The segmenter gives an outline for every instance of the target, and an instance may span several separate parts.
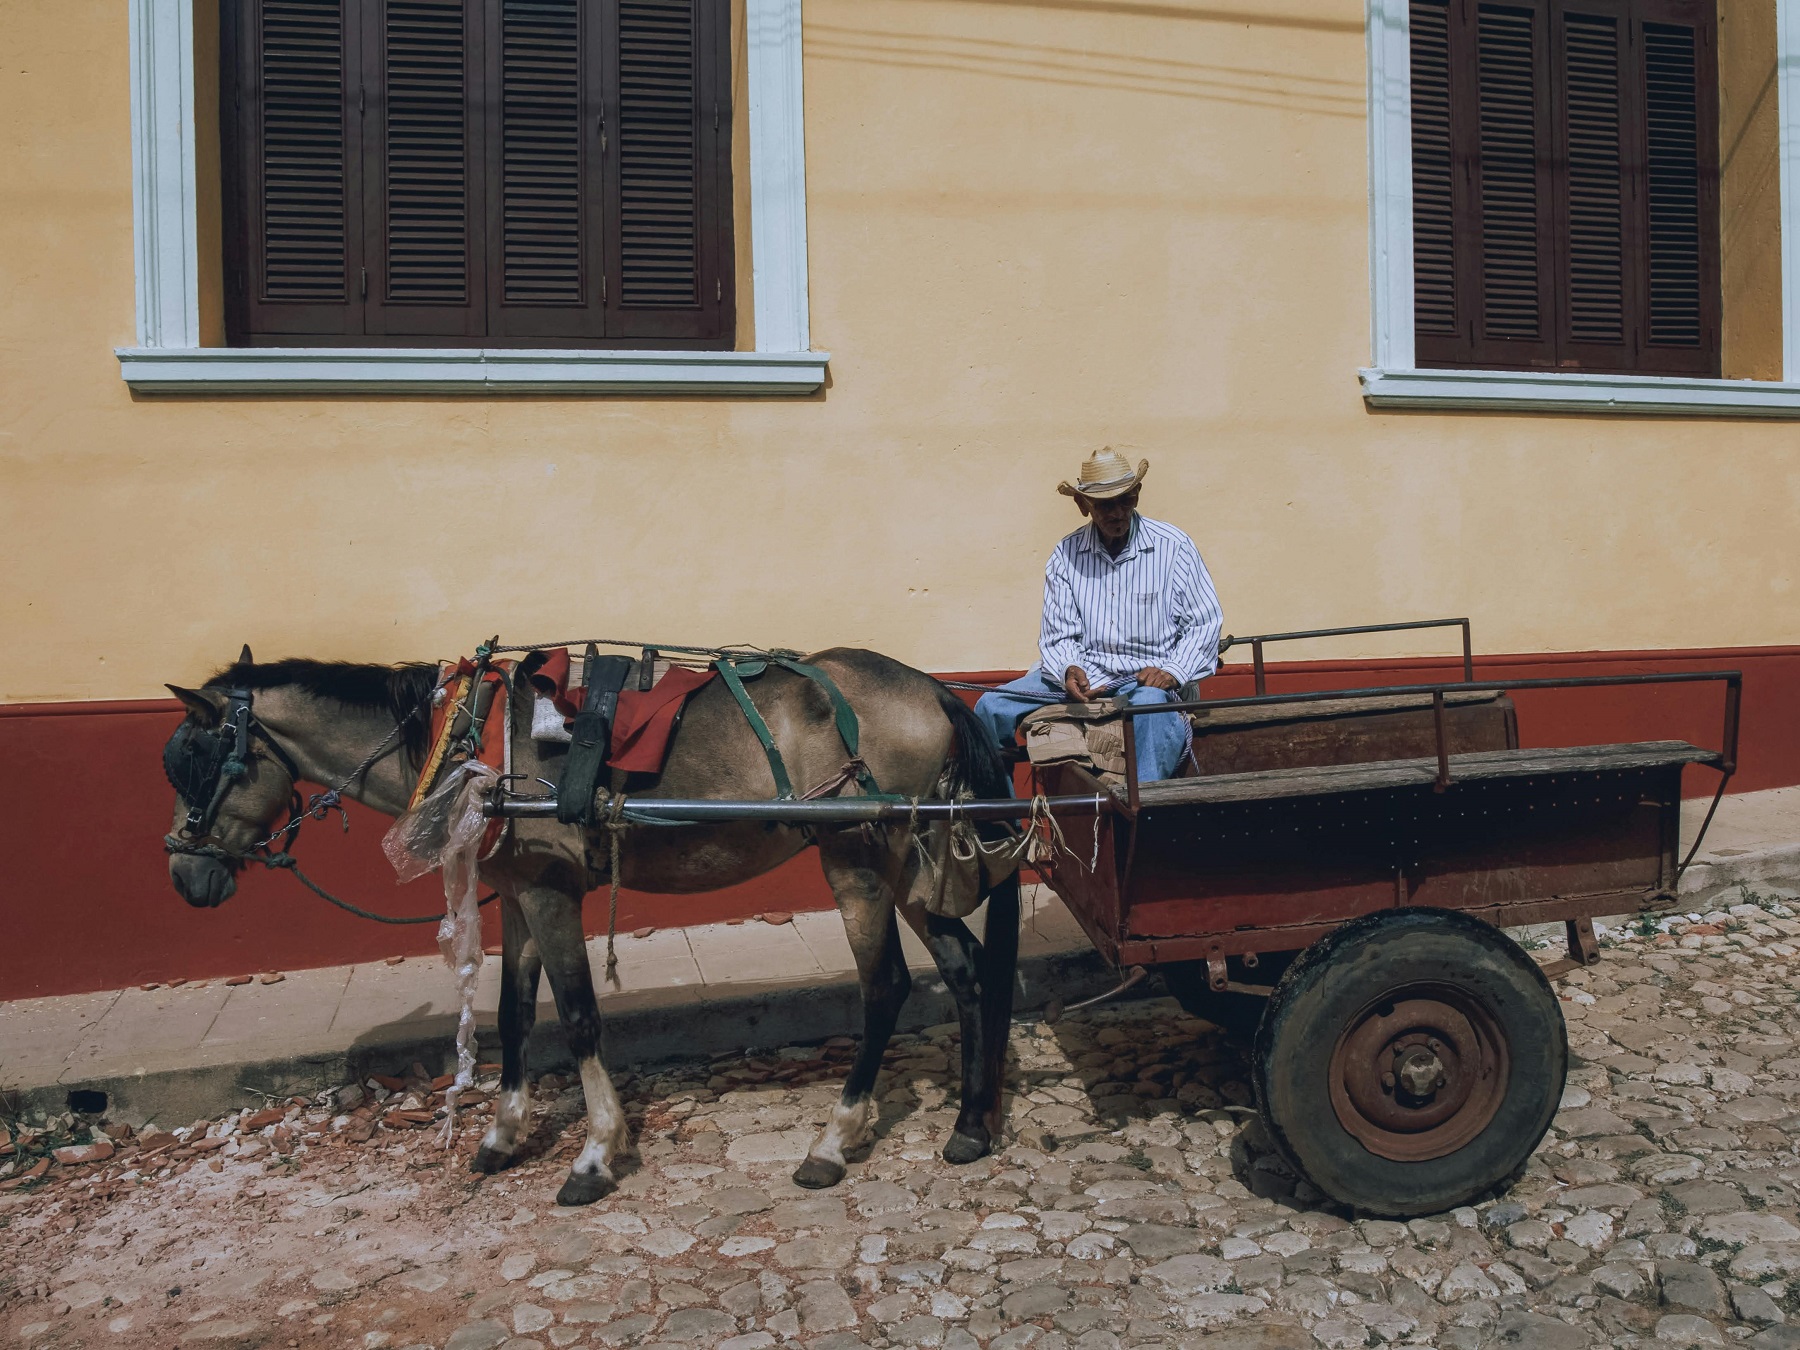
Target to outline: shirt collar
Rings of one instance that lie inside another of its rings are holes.
[[[1091,520],[1081,531],[1079,546],[1084,551],[1098,554],[1116,563],[1120,563],[1142,552],[1153,551],[1154,543],[1153,537],[1143,529],[1143,518],[1140,512],[1133,512],[1131,531],[1125,545],[1115,559],[1109,554],[1100,539],[1095,526]]]

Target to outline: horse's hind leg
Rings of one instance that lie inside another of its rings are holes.
[[[997,1094],[989,1078],[992,1057],[986,1051],[987,1026],[983,1015],[986,975],[982,946],[961,920],[931,914],[915,901],[906,903],[904,915],[929,950],[957,1007],[960,1031],[962,1066],[962,1099],[957,1121],[942,1153],[946,1161],[956,1165],[970,1163],[990,1152],[997,1136],[990,1130],[991,1102]]]
[[[600,1017],[581,925],[580,898],[551,887],[534,887],[523,893],[522,902],[550,981],[568,1044],[580,1072],[587,1115],[587,1138],[556,1198],[559,1205],[588,1205],[615,1189],[614,1161],[629,1148],[629,1130],[623,1108],[599,1055]]]
[[[870,1101],[886,1050],[912,982],[903,956],[894,910],[892,881],[872,868],[844,855],[846,846],[829,838],[820,840],[821,859],[845,923],[847,936],[858,967],[864,1010],[864,1036],[831,1119],[793,1176],[796,1184],[815,1189],[835,1185],[846,1173],[846,1154],[865,1143],[871,1134]]]
[[[538,948],[515,896],[502,893],[502,983],[498,1013],[502,1047],[501,1091],[496,1103],[494,1119],[471,1162],[472,1172],[494,1173],[510,1165],[530,1125],[530,1089],[527,1077],[526,1048],[534,1025],[541,962]]]
[[[1021,900],[1019,876],[1016,871],[994,885],[986,901],[988,909],[981,953],[981,997],[984,1055],[988,1064],[985,1076],[987,1125],[991,1138],[997,1141],[1002,1132],[1007,1059],[1017,967]]]

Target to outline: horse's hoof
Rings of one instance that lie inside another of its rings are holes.
[[[810,1189],[825,1189],[836,1185],[846,1175],[846,1167],[842,1164],[809,1155],[794,1172],[793,1179],[797,1185]]]
[[[971,1163],[988,1154],[991,1148],[991,1138],[984,1129],[978,1133],[959,1129],[951,1135],[943,1150],[942,1155],[945,1161],[953,1165],[962,1165]]]
[[[592,1204],[615,1189],[616,1183],[612,1177],[605,1173],[570,1173],[557,1194],[556,1203],[560,1206],[576,1207]]]
[[[470,1162],[470,1171],[479,1174],[492,1174],[500,1172],[514,1162],[514,1155],[491,1148],[484,1145],[477,1150]]]

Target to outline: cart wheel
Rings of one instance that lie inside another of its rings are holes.
[[[1268,997],[1231,991],[1213,991],[1210,986],[1207,965],[1205,961],[1185,961],[1164,964],[1158,968],[1172,995],[1185,1011],[1220,1028],[1231,1039],[1248,1044],[1252,1042],[1269,1001]],[[1246,968],[1238,956],[1227,957],[1227,969],[1230,980],[1246,983],[1274,985],[1300,952],[1263,953],[1256,968]]]
[[[1567,1062],[1566,1029],[1555,994],[1537,964],[1497,928],[1455,911],[1417,908],[1381,912],[1346,924],[1302,954],[1278,985],[1257,1032],[1253,1073],[1261,1115],[1280,1153],[1322,1192],[1358,1209],[1398,1217],[1438,1213],[1465,1203],[1516,1175],[1548,1128],[1563,1091]]]

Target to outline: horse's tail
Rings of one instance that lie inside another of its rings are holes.
[[[957,786],[966,786],[976,798],[991,799],[1013,796],[1011,777],[992,732],[954,692],[938,683],[937,692],[940,705],[951,723],[956,739]]]

